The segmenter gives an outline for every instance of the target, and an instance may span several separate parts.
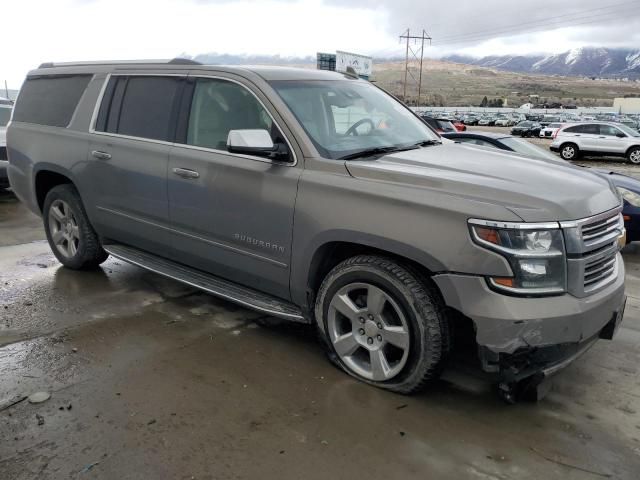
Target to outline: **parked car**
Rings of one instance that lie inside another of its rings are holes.
[[[6,127],[11,117],[12,108],[10,103],[0,105],[0,190],[8,188],[9,184],[7,172],[8,162],[6,143]]]
[[[515,125],[515,121],[508,117],[503,116],[496,118],[496,119],[494,123],[495,126],[505,127],[509,127]]]
[[[640,165],[640,133],[622,124],[595,122],[586,122],[563,127],[557,133],[550,147],[552,151],[559,152],[562,158],[566,160],[575,160],[582,155],[595,156],[613,156],[626,157],[629,162]]]
[[[178,59],[167,63],[44,64],[30,72],[21,90],[8,131],[9,177],[16,195],[32,211],[42,217],[48,241],[57,259],[68,269],[97,268],[110,255],[272,316],[315,325],[331,360],[350,375],[371,385],[406,394],[422,389],[444,369],[454,333],[469,328],[474,343],[468,351],[499,386],[505,400],[571,362],[600,338],[611,338],[621,322],[625,303],[624,266],[618,247],[624,236],[619,196],[607,180],[571,166],[551,163],[542,170],[538,161],[505,162],[503,153],[463,146],[440,137],[404,105],[373,84],[348,74],[292,68],[211,66]]]
[[[477,124],[479,126],[494,126],[495,124],[495,117],[485,116],[481,118],[480,118]]]
[[[544,115],[542,119],[537,122],[544,128],[548,126],[553,123],[562,123],[561,119],[559,117],[555,116]]]
[[[511,136],[488,132],[475,131],[466,133],[447,133],[442,136],[457,142],[485,147],[495,148],[516,153],[526,157],[538,159],[556,163],[565,161],[550,152],[535,145],[529,141]],[[623,216],[625,227],[627,231],[626,242],[640,241],[640,181],[634,178],[604,169],[590,168],[590,171],[605,176],[611,180],[623,198]]]
[[[530,121],[523,121],[518,124],[511,129],[511,134],[524,137],[535,137],[539,136],[542,127],[539,123]]]
[[[464,123],[458,120],[453,120],[452,123],[458,132],[459,131],[466,131],[467,129]]]
[[[478,125],[479,120],[477,116],[471,115],[467,115],[463,117],[462,121],[465,125],[469,126],[473,126]]]
[[[540,130],[539,137],[542,138],[552,138],[563,125],[562,123],[552,123]]]
[[[421,115],[422,120],[426,122],[430,126],[438,133],[449,132],[453,132],[457,130],[453,123],[449,120],[431,117],[427,115]]]

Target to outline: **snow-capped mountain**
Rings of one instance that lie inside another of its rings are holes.
[[[585,47],[575,49],[559,54],[544,56],[515,56],[511,55],[503,56],[488,56],[480,59],[455,55],[443,58],[444,60],[510,71],[528,73],[551,74],[574,76],[623,77],[640,77],[640,50]]]

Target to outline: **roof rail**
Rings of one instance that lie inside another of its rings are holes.
[[[202,63],[192,59],[179,57],[177,57],[172,59],[167,63],[171,64],[180,65],[202,65]]]
[[[178,57],[168,60],[145,60],[99,61],[60,62],[46,62],[39,65],[39,69],[60,67],[81,66],[117,65],[125,64],[130,65],[142,64],[153,65],[203,65],[199,62],[191,59]]]

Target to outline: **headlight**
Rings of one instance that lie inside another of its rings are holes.
[[[476,244],[500,254],[508,260],[513,273],[512,277],[489,277],[489,282],[492,287],[515,294],[530,295],[550,295],[563,293],[566,289],[566,263],[563,236],[561,231],[556,223],[542,224],[516,224],[469,219],[472,238]]]
[[[626,201],[630,204],[635,207],[640,207],[640,195],[632,191],[622,187],[617,187],[618,192],[621,194],[625,201]]]

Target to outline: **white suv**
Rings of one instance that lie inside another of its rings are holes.
[[[585,122],[581,123],[568,125],[558,131],[550,147],[552,151],[559,152],[562,158],[566,160],[576,160],[580,155],[601,156],[619,156],[626,157],[631,163],[640,164],[640,133],[622,124],[605,122]]]

